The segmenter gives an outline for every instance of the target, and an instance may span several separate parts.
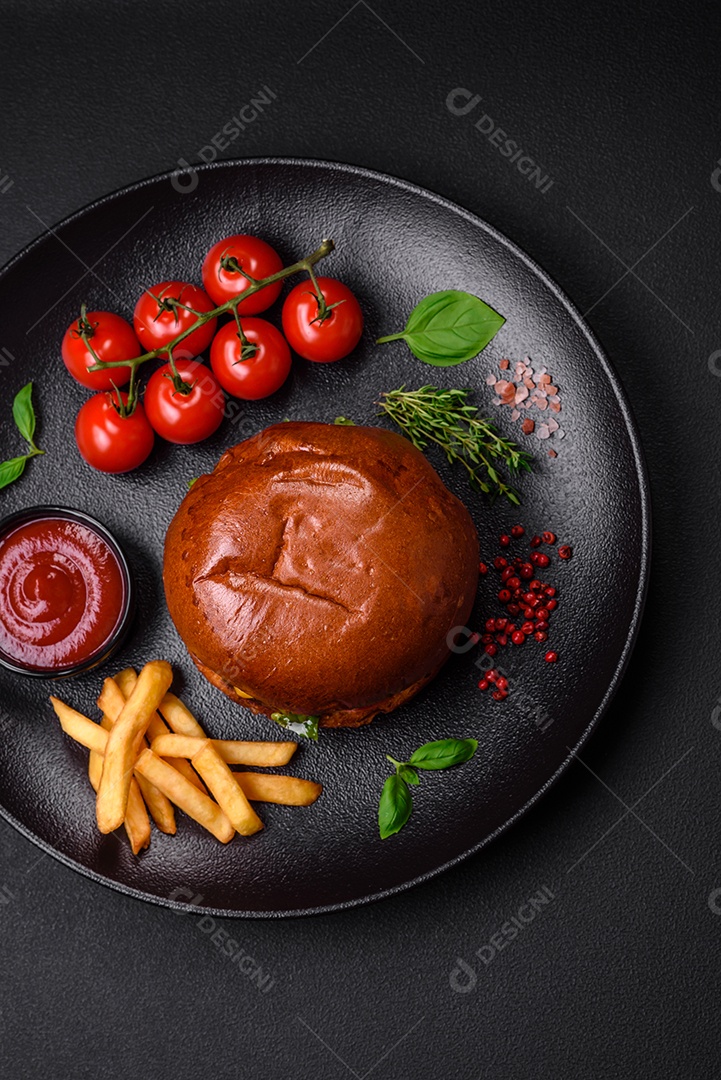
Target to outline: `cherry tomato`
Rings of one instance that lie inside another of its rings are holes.
[[[175,280],[160,283],[145,291],[136,304],[133,320],[136,333],[146,351],[162,348],[197,321],[197,316],[193,311],[203,313],[211,311],[215,305],[204,291],[199,286]],[[185,338],[173,353],[175,359],[189,359],[202,353],[209,345],[214,335],[217,323],[217,319],[212,319]]]
[[[114,362],[135,358],[143,352],[135,333],[128,322],[114,313],[98,311],[86,312],[67,329],[62,340],[61,350],[64,363],[69,372],[81,385],[94,390],[110,390],[113,384],[123,386],[129,381],[131,372],[129,366],[90,373],[87,369],[96,363],[96,358],[106,362]],[[81,335],[81,329],[86,329],[95,357],[86,345]]]
[[[203,283],[206,291],[216,305],[222,304],[247,288],[251,282],[236,269],[224,265],[226,260],[230,260],[257,280],[272,275],[284,267],[276,251],[264,241],[255,237],[241,234],[232,236],[217,243],[211,248],[205,258],[202,270]],[[283,283],[280,281],[264,288],[239,303],[238,308],[240,314],[250,315],[259,313],[267,309],[279,296]]]
[[[87,463],[97,470],[108,473],[123,473],[133,470],[145,461],[153,448],[154,434],[142,406],[139,402],[130,416],[123,417],[118,413],[116,393],[105,392],[96,394],[84,403],[77,416],[75,426],[75,437],[81,455]],[[124,405],[127,404],[127,395],[123,391],[120,395]]]
[[[154,430],[164,439],[176,444],[191,444],[207,438],[217,430],[224,416],[225,406],[225,396],[215,376],[204,364],[190,360],[176,361],[176,368],[183,381],[191,387],[190,391],[177,390],[174,385],[170,365],[165,365],[154,372],[147,385],[144,400],[147,417]]]
[[[222,387],[231,395],[246,400],[257,400],[268,396],[278,390],[286,380],[291,370],[291,353],[285,338],[272,324],[262,319],[249,317],[241,320],[243,332],[248,341],[257,346],[256,351],[247,359],[241,360],[242,347],[235,321],[227,323],[219,331],[213,341],[210,353],[211,366]]]
[[[326,363],[336,361],[348,355],[357,345],[363,331],[363,315],[359,304],[352,292],[342,283],[332,278],[320,277],[316,280],[330,313],[323,317],[317,297],[310,282],[304,281],[295,286],[286,298],[283,306],[282,317],[283,330],[290,345],[300,356],[310,361]]]

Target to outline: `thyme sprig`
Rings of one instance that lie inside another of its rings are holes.
[[[512,475],[531,470],[532,458],[515,444],[500,435],[492,421],[479,417],[477,407],[468,401],[471,391],[464,389],[443,389],[427,385],[415,390],[406,390],[404,386],[381,395],[380,407],[404,432],[418,449],[425,450],[429,443],[434,443],[442,449],[449,463],[459,462],[468,471],[471,487],[493,497],[503,496],[516,506],[520,504],[519,494],[502,476],[497,466],[501,465]]]

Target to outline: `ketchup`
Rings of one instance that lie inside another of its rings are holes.
[[[85,664],[108,644],[123,620],[127,601],[127,586],[118,558],[107,541],[86,524],[56,515],[23,522],[0,537],[0,651],[10,661],[31,670],[54,672]]]

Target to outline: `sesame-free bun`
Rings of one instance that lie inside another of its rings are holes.
[[[322,726],[359,726],[405,702],[436,674],[449,655],[448,633],[469,619],[477,584],[479,553],[476,531],[466,508],[446,487],[422,453],[401,435],[379,428],[303,422],[278,423],[226,451],[213,472],[196,480],[171,522],[165,543],[164,586],[171,616],[194,661],[207,678],[237,702],[257,713],[281,711],[319,716]]]

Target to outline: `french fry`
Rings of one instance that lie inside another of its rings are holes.
[[[99,829],[104,833],[111,832],[123,822],[136,758],[148,724],[160,701],[168,690],[172,679],[172,671],[167,661],[157,660],[145,665],[132,692],[110,732],[108,738],[96,803],[96,816]]]
[[[124,825],[133,854],[137,855],[140,850],[149,846],[151,836],[150,823],[147,809],[142,797],[139,781],[134,777],[130,787]],[[96,792],[99,785],[99,774],[95,771],[91,779],[91,784]],[[100,766],[99,772],[102,773],[102,758],[99,758]]]
[[[177,734],[206,740],[207,737],[201,726],[191,712],[177,696],[171,693],[166,693],[161,702],[159,708],[162,715],[172,730]]]
[[[103,754],[98,754],[97,750],[92,750],[87,761],[87,779],[89,779],[93,787],[93,791],[97,794],[97,790],[100,785],[100,778],[103,773]],[[52,697],[50,700],[53,701]]]
[[[168,798],[212,833],[223,843],[227,843],[234,834],[233,828],[223,811],[209,798],[167,764],[146,748],[136,762],[136,771],[148,780]],[[64,731],[76,741],[100,754],[104,754],[110,739],[109,733],[99,725],[52,696],[51,701]]]
[[[167,797],[140,773],[136,773],[133,779],[136,779],[147,808],[156,826],[160,831],[168,835],[174,835],[178,829],[172,804]]]
[[[108,740],[107,732],[86,717],[72,709],[57,698],[51,697],[51,702],[63,729],[70,737],[86,746],[92,745],[89,763],[89,777],[94,790],[98,788],[102,771],[103,753]],[[133,780],[130,786],[124,824],[133,854],[137,854],[142,848],[147,848],[150,842],[150,821],[137,782]]]
[[[52,695],[50,701],[64,731],[73,740],[103,756],[107,745],[108,733],[99,725]]]
[[[293,806],[310,806],[322,794],[322,785],[306,779],[255,772],[231,772],[229,763],[269,767],[286,765],[297,748],[297,743],[207,739],[196,718],[178,698],[166,691],[170,675],[169,666],[160,661],[146,666],[139,677],[130,669],[117,675],[118,682],[106,680],[98,702],[104,714],[99,725],[54,697],[50,699],[64,732],[90,750],[88,769],[90,780],[99,795],[107,776],[107,760],[115,742],[119,760],[130,762],[124,821],[134,854],[150,841],[150,825],[142,791],[160,827],[171,825],[166,808],[173,802],[225,844],[236,832],[250,836],[264,826],[249,804],[249,800]],[[147,748],[143,732],[150,733],[152,717],[148,714],[159,706],[173,730],[172,735],[156,712],[152,749]],[[191,767],[188,758],[204,778],[217,803],[196,785],[203,784]],[[191,772],[192,781],[170,763],[177,762]],[[127,728],[123,739],[118,743],[117,728],[121,723]],[[172,828],[175,832],[174,815],[171,806]]]
[[[129,789],[124,821],[124,825],[131,847],[133,854],[137,855],[140,849],[146,848],[150,845],[151,832],[148,812],[143,799],[138,782],[133,778]]]
[[[188,761],[180,757],[167,757],[168,764],[172,765],[180,773],[203,792],[207,795],[207,789]],[[114,679],[126,699],[129,697],[137,681],[137,674],[133,668],[127,668],[117,674]],[[169,734],[169,729],[157,711],[151,717],[146,734],[150,742],[162,735]]]
[[[136,773],[135,777],[149,812],[158,829],[165,834],[174,835],[177,830],[174,811],[170,800],[144,777]],[[106,730],[110,730],[121,713],[125,703],[125,699],[116,683],[111,679],[106,679],[97,702],[103,713],[101,724]],[[141,748],[147,745],[145,739],[141,739]]]
[[[248,800],[229,767],[220,756],[210,740],[205,739],[192,759],[193,765],[203,778],[205,782],[236,831],[242,835],[249,836],[263,828],[263,823],[249,804]]]
[[[238,772],[232,774],[249,800],[293,806],[308,806],[315,802],[322,792],[322,785],[312,781],[295,777],[249,772]]]
[[[235,829],[221,808],[182,776],[174,768],[145,748],[136,761],[136,769],[161,791],[182,810],[214,835],[220,842],[227,843],[232,839]]]
[[[134,669],[129,667],[123,670],[114,676],[114,681],[117,685],[125,698],[129,697],[137,681],[137,673]]]
[[[296,742],[269,742],[211,739],[211,743],[224,761],[229,764],[263,767],[277,767],[287,765],[297,748]],[[206,741],[198,737],[173,734],[165,734],[153,739],[151,745],[152,752],[168,760],[174,756],[180,758],[192,758]]]
[[[103,756],[91,750],[88,759],[88,776],[91,784],[96,792],[99,785],[100,779],[102,772]]]
[[[230,786],[228,775],[233,776],[226,764],[207,738],[201,726],[187,707],[173,693],[166,693],[160,704],[160,712],[175,733],[187,737],[202,739],[205,745],[191,759],[193,765],[241,835],[252,835],[264,826],[237,784]]]

